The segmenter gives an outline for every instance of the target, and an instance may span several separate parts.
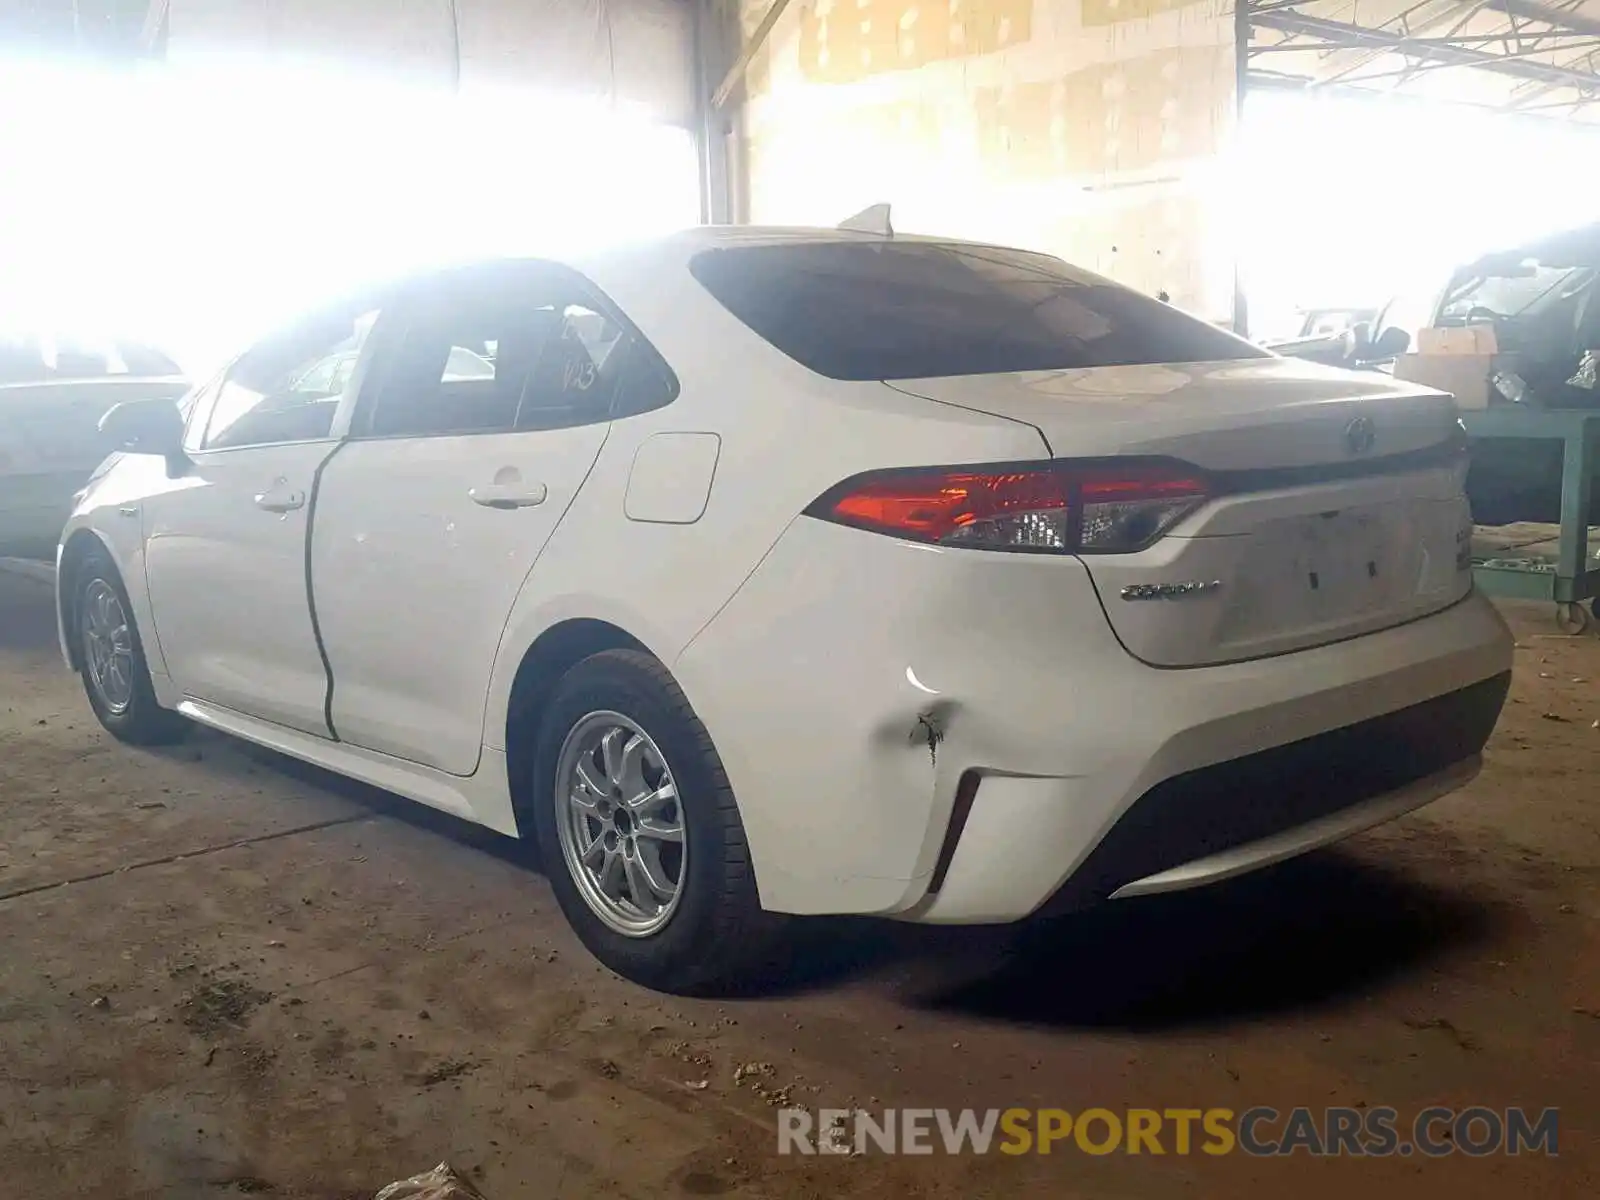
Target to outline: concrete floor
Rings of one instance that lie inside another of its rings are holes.
[[[214,735],[162,754],[128,750],[103,735],[55,656],[49,594],[40,584],[0,572],[0,1176],[5,1194],[30,1200],[368,1197],[382,1184],[449,1159],[497,1199],[600,1196],[1166,1198],[1597,1196],[1600,1183],[1600,727],[1600,640],[1552,638],[1544,610],[1519,611],[1518,679],[1482,778],[1466,792],[1340,849],[1205,892],[1111,906],[1044,931],[930,931],[861,922],[816,921],[798,929],[791,969],[756,1000],[684,1003],[642,991],[597,968],[569,934],[536,867],[518,845]],[[1128,1156],[779,1158],[767,1092],[784,1085],[804,1105],[1147,1107],[1393,1105],[1406,1116],[1429,1104],[1561,1106],[1561,1157],[1330,1160]],[[737,1067],[770,1063],[771,1073],[735,1081]]]

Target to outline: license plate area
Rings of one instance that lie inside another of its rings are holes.
[[[1305,591],[1311,611],[1328,618],[1365,613],[1395,597],[1396,544],[1406,540],[1399,515],[1355,510],[1330,513],[1284,522],[1286,587],[1301,587]]]
[[[1398,504],[1390,509],[1348,509],[1282,519],[1264,525],[1254,534],[1240,570],[1240,610],[1233,614],[1236,631],[1256,637],[1271,631],[1323,627],[1403,606],[1416,587],[1418,536],[1417,523],[1408,506]]]

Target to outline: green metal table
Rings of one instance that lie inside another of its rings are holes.
[[[1588,520],[1600,450],[1600,410],[1546,410],[1524,405],[1507,406],[1464,412],[1461,416],[1469,437],[1476,439],[1549,439],[1563,442],[1559,551],[1554,570],[1522,568],[1518,566],[1475,564],[1475,580],[1486,595],[1551,601],[1556,605],[1557,623],[1567,633],[1581,632],[1591,624],[1591,613],[1581,606],[1600,593],[1600,563],[1589,556]]]

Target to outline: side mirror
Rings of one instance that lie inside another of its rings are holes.
[[[118,403],[105,413],[98,425],[98,430],[113,451],[159,455],[166,459],[169,476],[175,477],[188,468],[189,460],[183,449],[184,421],[175,402],[169,399],[145,399]]]

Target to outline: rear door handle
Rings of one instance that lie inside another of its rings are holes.
[[[306,502],[306,494],[302,491],[280,491],[275,488],[266,492],[255,496],[255,502],[258,507],[268,512],[277,513],[286,513],[303,508]]]
[[[505,510],[532,507],[544,503],[547,498],[547,487],[541,483],[518,483],[499,483],[474,487],[469,490],[469,499],[481,506]]]

